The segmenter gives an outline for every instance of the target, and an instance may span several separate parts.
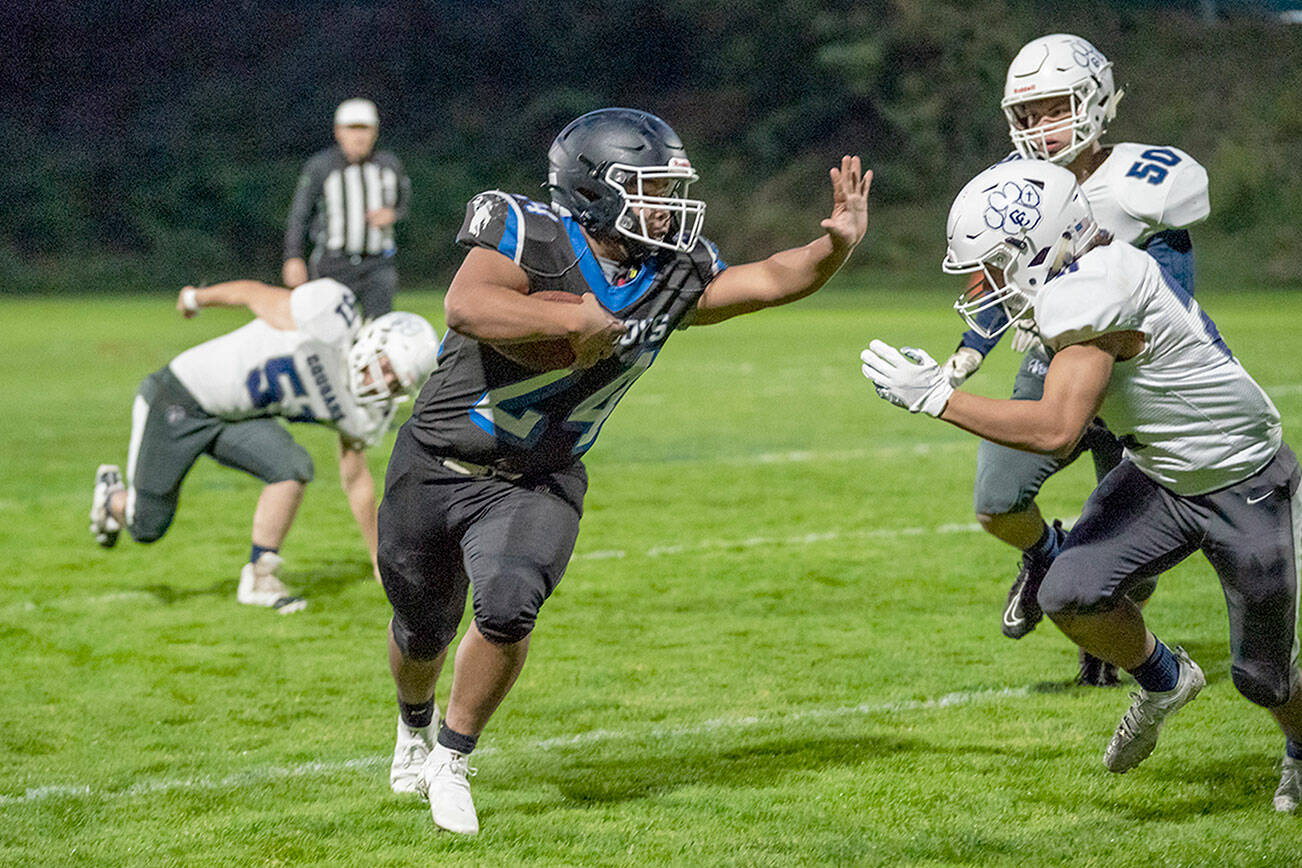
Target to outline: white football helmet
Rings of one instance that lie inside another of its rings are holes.
[[[349,382],[350,391],[359,404],[368,405],[401,398],[418,389],[436,368],[439,345],[438,335],[428,321],[416,314],[405,312],[389,312],[363,326],[348,354]],[[396,378],[397,384],[391,388],[386,375],[386,365]]]
[[[1064,166],[1104,133],[1107,125],[1115,116],[1117,103],[1122,94],[1116,90],[1110,62],[1088,41],[1070,34],[1052,34],[1031,41],[1020,50],[1009,67],[1001,106],[1006,114],[1013,145],[1024,158],[1047,159]],[[1018,108],[1026,102],[1061,96],[1070,98],[1070,114],[1065,118],[1028,129],[1023,126],[1025,115]],[[1073,133],[1070,145],[1050,156],[1045,145],[1044,135],[1069,130]]]
[[[947,250],[941,269],[954,274],[982,271],[986,279],[962,292],[954,306],[971,328],[987,338],[994,338],[1015,322],[1031,315],[1036,298],[1046,282],[1086,251],[1099,230],[1089,205],[1072,172],[1043,160],[1013,160],[997,164],[972,178],[955,199],[947,220]],[[991,329],[976,321],[976,315],[1001,304],[1008,316],[1008,323]]]

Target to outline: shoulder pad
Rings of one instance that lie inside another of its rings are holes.
[[[468,202],[464,221],[456,239],[459,244],[493,249],[512,259],[517,264],[527,264],[528,249],[540,245],[549,245],[565,234],[556,213],[548,206],[527,198],[494,190],[478,194]]]
[[[1073,344],[1081,343],[1108,332],[1136,329],[1142,320],[1134,291],[1140,280],[1135,263],[1151,261],[1147,255],[1126,244],[1115,243],[1089,252],[1062,273],[1047,282],[1036,302],[1034,316],[1037,327],[1046,345],[1054,352]]]
[[[699,271],[706,276],[707,281],[714,278],[728,267],[727,263],[723,260],[716,245],[705,237],[699,237],[696,243],[690,252],[693,261]]]
[[[360,326],[361,317],[357,310],[354,294],[345,286],[332,278],[322,278],[302,284],[293,290],[290,297],[291,311],[297,331],[330,345],[345,346],[350,345]]]
[[[1169,146],[1154,146],[1132,143],[1114,145],[1109,173],[1113,175],[1111,186],[1119,206],[1123,211],[1157,229],[1186,227],[1205,219],[1210,211],[1208,177],[1205,169],[1185,151]]]

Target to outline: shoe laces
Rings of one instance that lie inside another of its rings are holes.
[[[1118,734],[1122,734],[1129,738],[1133,738],[1142,729],[1155,724],[1163,718],[1162,710],[1148,693],[1142,692],[1129,694],[1134,701],[1123,717],[1118,727]]]
[[[413,735],[409,738],[405,738],[398,744],[398,753],[401,758],[400,763],[405,766],[415,765],[418,761],[422,764],[429,751],[429,747],[419,736]]]
[[[280,596],[289,596],[288,589],[274,574],[266,573],[260,573],[255,570],[255,576],[253,584],[255,592],[266,593],[274,593]]]

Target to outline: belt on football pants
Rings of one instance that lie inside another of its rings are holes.
[[[497,478],[510,482],[516,482],[523,478],[523,474],[503,470],[493,467],[451,458],[441,457],[437,459],[441,465],[450,470],[461,475],[476,478]]]

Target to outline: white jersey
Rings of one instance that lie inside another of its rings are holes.
[[[1098,225],[1120,241],[1139,246],[1151,235],[1162,230],[1184,228],[1206,219],[1210,211],[1207,173],[1201,165],[1186,153],[1174,147],[1160,147],[1131,143],[1113,144],[1106,159],[1081,185]]]
[[[1117,243],[1089,251],[1065,271],[1046,283],[1036,302],[1036,321],[1047,346],[1054,351],[1112,332],[1137,330],[1145,335],[1145,349],[1131,360],[1115,362],[1099,414],[1126,447],[1126,455],[1146,475],[1175,493],[1188,496],[1205,493],[1237,483],[1264,468],[1282,445],[1280,415],[1269,398],[1232,355],[1211,320],[1188,293],[1167,279],[1154,259],[1130,245]]]
[[[299,285],[289,297],[295,329],[279,330],[260,319],[183,352],[170,362],[172,372],[208,414],[232,421],[261,416],[281,416],[290,421],[320,422],[336,428],[348,438],[373,443],[388,423],[387,406],[358,406],[348,387],[347,354],[362,323],[351,291],[332,279],[320,279]]]

